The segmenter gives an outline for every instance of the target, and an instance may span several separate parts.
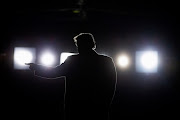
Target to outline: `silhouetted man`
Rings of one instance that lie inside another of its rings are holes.
[[[74,41],[78,49],[79,54],[68,57],[66,61],[62,64],[54,68],[45,67],[40,65],[37,65],[33,63],[28,64],[31,70],[35,71],[36,75],[48,78],[54,78],[64,76],[66,77],[66,87],[65,108],[65,114],[66,114],[65,118],[68,120],[92,120],[96,119],[103,120],[108,120],[108,114],[112,99],[115,91],[116,81],[116,72],[114,64],[111,58],[106,56],[100,55],[95,52],[96,47],[93,35],[89,33],[82,33],[74,37]]]

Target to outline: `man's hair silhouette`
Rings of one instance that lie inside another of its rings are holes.
[[[90,49],[93,49],[93,51],[96,47],[95,40],[94,41],[94,36],[90,33],[80,33],[80,34],[76,36],[73,38],[75,43],[77,47],[80,46]]]
[[[115,92],[116,80],[116,70],[112,58],[102,55],[98,54],[95,50],[96,47],[94,38],[91,33],[81,33],[74,37],[74,41],[77,47],[79,54],[70,56],[66,59],[64,63],[53,68],[43,66],[31,63],[27,65],[30,65],[30,69],[34,71],[35,75],[44,77],[49,78],[54,78],[64,76],[66,77],[66,83],[65,104],[65,118],[68,120],[76,120],[74,119],[83,120],[94,120],[92,119],[107,120],[108,118],[108,114],[113,97]]]

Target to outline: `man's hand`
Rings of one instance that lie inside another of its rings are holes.
[[[29,69],[33,71],[35,71],[36,70],[38,65],[34,63],[25,63],[25,65],[29,65]]]

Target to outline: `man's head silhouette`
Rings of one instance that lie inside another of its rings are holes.
[[[93,51],[96,47],[94,38],[92,34],[90,33],[81,33],[73,38],[76,45],[78,49],[79,53],[87,53],[87,52],[92,50],[93,48]]]

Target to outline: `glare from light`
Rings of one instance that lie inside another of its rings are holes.
[[[153,53],[155,52],[149,51],[151,52],[147,52],[143,54],[141,58],[141,62],[144,68],[148,69],[152,69],[157,66],[158,63],[157,54]]]
[[[25,51],[17,51],[14,56],[14,58],[17,64],[21,65],[21,66],[25,64],[26,63],[30,63],[31,62],[33,57],[31,53],[29,51],[23,50]]]
[[[129,61],[130,63],[129,58],[127,55],[122,55],[120,56],[119,56],[117,61],[119,66],[123,68],[125,68],[129,66]]]
[[[138,72],[142,72],[153,73],[157,72],[158,62],[158,55],[157,51],[140,51],[142,52],[137,52],[136,55],[136,67]]]
[[[28,66],[24,64],[26,63],[30,63],[35,62],[35,48],[31,48],[19,47],[15,47],[14,52],[14,69],[28,69]]]
[[[46,66],[52,66],[55,62],[55,56],[50,52],[46,52],[42,54],[44,55],[41,56],[41,63]]]
[[[60,64],[64,63],[67,58],[72,55],[75,55],[75,53],[73,53],[63,52],[62,54],[61,52],[60,60]]]

